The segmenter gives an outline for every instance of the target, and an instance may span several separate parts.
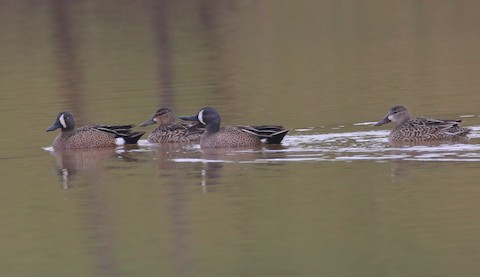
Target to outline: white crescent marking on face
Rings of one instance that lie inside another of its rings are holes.
[[[203,119],[203,114],[204,110],[201,110],[198,114],[198,120],[204,125],[206,125]]]
[[[60,122],[64,129],[65,128],[66,130],[67,126],[67,125],[64,118],[64,116],[66,115],[62,114],[59,119]]]
[[[387,118],[392,121],[394,117],[393,115],[389,115]]]

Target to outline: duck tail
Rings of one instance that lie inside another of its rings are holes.
[[[290,130],[286,129],[284,129],[272,134],[271,135],[271,136],[266,139],[267,144],[280,144],[283,139],[288,132]]]
[[[280,144],[285,136],[289,131],[289,129],[284,129],[283,126],[273,125],[259,125],[255,126],[235,125],[239,128],[244,132],[249,133],[258,137],[261,139],[265,139],[267,144]]]
[[[145,132],[131,132],[130,134],[129,132],[127,136],[122,136],[125,142],[125,144],[137,144],[138,142],[138,141]]]

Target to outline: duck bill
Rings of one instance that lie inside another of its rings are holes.
[[[387,116],[373,125],[374,126],[380,126],[384,124],[390,123],[392,121],[388,118],[388,114]]]
[[[198,119],[197,115],[192,115],[194,116],[180,116],[179,118],[186,121],[198,121]]]
[[[46,132],[54,131],[55,130],[62,127],[60,123],[58,121],[56,122],[51,126],[47,129],[46,128]]]
[[[156,123],[153,118],[139,125],[141,127],[143,127],[154,124]]]

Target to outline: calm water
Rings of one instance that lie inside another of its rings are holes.
[[[4,276],[474,276],[480,275],[480,183],[480,113],[478,91],[480,87],[480,3],[473,1],[214,1],[0,1],[0,114],[4,127],[0,160],[0,246],[0,267]],[[138,146],[90,151],[54,152],[49,148],[56,134],[45,132],[60,110],[73,111],[79,125],[87,123],[118,124],[145,122],[159,106],[172,107],[178,115],[190,115],[207,105],[218,108],[224,124],[282,124],[291,129],[282,146],[256,149],[205,151],[195,144],[153,145],[141,140]],[[370,127],[394,104],[408,105],[414,115],[461,119],[473,130],[470,142],[404,146],[388,145],[388,129]]]

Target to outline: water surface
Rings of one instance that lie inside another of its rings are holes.
[[[298,1],[101,1],[4,1],[0,3],[0,90],[0,114],[4,124],[0,162],[0,218],[3,222],[0,232],[0,266],[4,275],[13,276],[473,276],[479,275],[480,241],[479,206],[480,114],[477,102],[480,70],[479,49],[480,4],[475,1],[422,3],[414,1]],[[87,151],[53,152],[50,146],[56,134],[45,132],[59,111],[71,110],[79,123],[121,124],[145,122],[158,107],[170,107],[179,115],[191,115],[206,105],[216,107],[222,115],[222,124],[282,124],[291,130],[281,146],[219,151],[202,150],[197,144],[148,144],[145,136],[138,146]],[[462,119],[472,130],[471,141],[400,146],[388,144],[388,128],[372,128],[371,123],[381,119],[392,105],[406,104],[415,116]]]

